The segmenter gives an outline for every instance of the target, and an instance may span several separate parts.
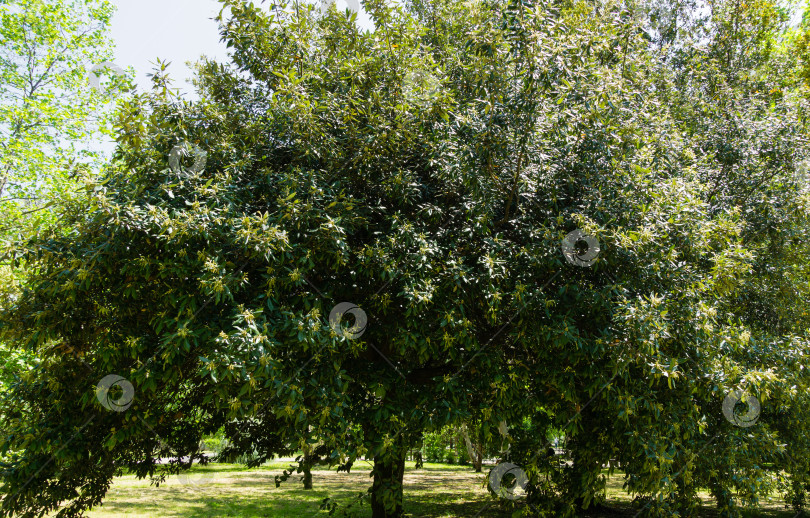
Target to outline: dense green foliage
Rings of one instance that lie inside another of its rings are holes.
[[[255,463],[291,448],[317,451],[318,460],[346,470],[360,457],[374,457],[374,481],[368,497],[375,517],[402,516],[402,460],[426,433],[472,421],[489,437],[503,420],[511,424],[509,458],[529,475],[527,515],[570,516],[602,498],[601,467],[616,458],[647,516],[690,515],[698,487],[709,487],[726,517],[781,483],[800,504],[810,468],[810,444],[802,429],[807,416],[808,292],[808,192],[798,173],[808,154],[799,73],[786,85],[778,56],[791,48],[775,4],[711,3],[707,19],[680,20],[690,6],[581,2],[413,0],[404,10],[383,0],[364,1],[376,29],[360,32],[352,15],[331,9],[323,16],[304,4],[263,5],[226,0],[220,26],[234,63],[201,62],[197,78],[199,103],[173,98],[162,73],[154,75],[155,91],[123,101],[117,126],[119,147],[107,171],[69,215],[66,233],[54,228],[19,246],[15,259],[33,266],[20,295],[0,316],[0,337],[38,355],[42,362],[2,401],[9,433],[3,442],[4,515],[55,510],[68,517],[100,502],[113,476],[124,468],[160,480],[188,463],[157,464],[158,456],[199,456],[199,439],[224,427],[234,454],[252,452]],[[763,412],[754,427],[736,427],[721,411],[725,395],[741,387],[760,400]],[[103,408],[95,384],[112,373],[133,385],[135,398],[120,413]],[[565,433],[574,463],[562,467],[547,450],[550,432]],[[359,306],[369,320],[361,334],[347,311],[339,326],[329,312],[343,301]],[[600,248],[563,253],[566,236],[578,229]]]

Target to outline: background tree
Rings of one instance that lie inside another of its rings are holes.
[[[108,61],[112,55],[112,45],[108,33],[113,7],[109,2],[98,0],[10,0],[0,5],[0,142],[3,151],[0,166],[0,197],[4,236],[23,235],[54,220],[56,211],[42,210],[63,199],[70,198],[81,184],[80,180],[99,165],[100,154],[93,141],[109,136],[108,120],[109,112],[103,109],[102,102],[110,99],[112,90],[89,88],[88,72],[94,66]]]
[[[112,58],[112,48],[108,33],[113,7],[108,2],[96,0],[8,0],[0,3],[0,257],[4,257],[10,241],[24,239],[46,226],[55,224],[63,210],[63,205],[81,194],[84,179],[99,171],[101,156],[98,143],[109,137],[109,102],[111,92],[98,91],[88,87],[88,69]],[[0,390],[13,382],[15,375],[31,361],[29,354],[0,347],[0,362],[3,366]],[[0,265],[0,305],[7,303],[14,294],[15,281],[24,275],[24,268],[12,269],[6,259]]]

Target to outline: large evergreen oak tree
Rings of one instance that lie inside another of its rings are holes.
[[[796,266],[797,232],[806,222],[806,198],[798,196],[795,159],[805,153],[801,137],[788,132],[778,153],[751,153],[745,166],[769,173],[751,191],[685,117],[674,76],[661,71],[636,23],[619,5],[559,2],[411,2],[407,11],[380,0],[364,1],[376,29],[362,32],[351,14],[330,9],[323,17],[304,3],[262,5],[226,0],[220,24],[234,63],[202,62],[196,77],[202,100],[193,104],[173,98],[163,73],[154,75],[155,91],[122,102],[116,159],[71,216],[69,236],[45,233],[20,247],[15,258],[31,267],[23,294],[0,315],[1,337],[38,353],[41,363],[4,398],[4,515],[59,510],[70,517],[101,501],[114,475],[125,468],[159,480],[200,460],[199,439],[224,426],[236,452],[251,452],[256,463],[297,446],[344,470],[362,456],[375,460],[369,501],[375,518],[402,516],[404,454],[423,432],[478,416],[491,423],[533,421],[537,437],[521,437],[512,455],[528,471],[534,511],[552,494],[556,512],[570,514],[598,497],[602,464],[621,457],[631,492],[661,496],[645,509],[649,514],[690,507],[698,484],[712,485],[720,499],[727,486],[722,470],[735,469],[743,484],[757,479],[760,461],[778,461],[780,440],[808,452],[806,437],[794,433],[797,413],[806,412],[806,375],[795,366],[807,357],[806,316],[789,324],[769,321],[740,301],[757,296],[756,268],[783,268],[785,292],[773,295],[770,303],[795,308],[791,286],[807,280]],[[758,452],[733,450],[741,434],[720,412],[723,396],[746,379],[773,408],[794,406],[794,415],[774,415],[752,433]],[[575,464],[549,489],[539,476],[549,463],[537,455],[550,426],[570,435]],[[112,373],[133,386],[134,396],[98,393],[97,383]],[[788,104],[768,120],[789,125],[798,119]],[[780,458],[786,470],[799,475],[807,465]],[[567,254],[565,237],[579,228],[582,237]],[[695,466],[696,454],[714,453],[705,470]],[[759,141],[740,132],[739,145],[756,146]],[[126,404],[114,412],[99,403],[111,400]]]

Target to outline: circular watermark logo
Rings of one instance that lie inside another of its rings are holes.
[[[525,495],[526,487],[528,483],[528,478],[525,472],[521,468],[514,464],[506,462],[498,465],[490,471],[488,479],[490,488],[500,497],[511,500],[515,500]],[[519,487],[520,491],[516,491]]]
[[[184,142],[173,147],[169,154],[168,160],[171,169],[175,174],[179,174],[182,169],[181,164],[181,158],[192,156],[194,157],[193,165],[188,169],[190,172],[197,173],[201,172],[205,167],[207,159],[207,153],[198,146]]]
[[[438,78],[426,70],[420,69],[410,70],[405,76],[402,85],[404,98],[412,104],[425,108],[431,105],[438,96],[441,84]]]
[[[582,231],[578,229],[568,234],[563,240],[561,248],[566,260],[573,265],[583,267],[590,267],[595,263],[600,253],[600,244],[596,238],[586,234]]]
[[[750,427],[757,423],[760,414],[761,408],[760,402],[755,396],[747,394],[740,390],[733,390],[725,398],[722,405],[722,411],[727,420],[733,424],[740,427]],[[747,405],[747,410],[744,414],[736,410],[738,403],[743,403]]]
[[[350,11],[357,13],[360,11],[360,4],[359,0],[340,0],[339,2],[335,0],[320,0],[320,11],[323,15],[328,11],[329,7],[333,4],[337,4],[337,8],[340,9],[345,5]]]
[[[355,320],[354,325],[345,330],[350,340],[358,339],[365,332],[368,320],[365,312],[359,307],[354,304],[347,302],[343,302],[336,305],[331,311],[329,317],[329,323],[331,328],[338,334],[342,334],[341,321],[344,315],[353,315]]]
[[[127,410],[132,404],[134,397],[134,387],[127,379],[115,374],[111,374],[104,377],[97,385],[96,394],[97,398],[103,407],[110,411],[122,412]]]
[[[125,76],[125,71],[119,66],[112,62],[107,61],[96,65],[91,68],[88,73],[88,84],[94,89],[99,92],[103,92],[104,90],[101,86],[101,73],[106,72],[111,72],[115,75],[123,77]]]

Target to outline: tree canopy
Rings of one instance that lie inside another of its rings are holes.
[[[116,121],[118,149],[103,175],[72,208],[64,230],[49,229],[18,245],[13,259],[31,266],[20,295],[1,308],[0,338],[37,355],[40,364],[2,398],[7,435],[2,442],[3,515],[58,511],[68,517],[101,502],[114,475],[126,468],[158,482],[199,460],[199,438],[224,426],[236,450],[258,452],[257,463],[294,445],[315,445],[329,464],[347,470],[361,457],[374,458],[374,481],[367,496],[375,517],[401,516],[404,453],[426,432],[466,421],[513,424],[509,459],[526,472],[527,505],[517,504],[526,514],[571,515],[601,500],[602,466],[618,460],[647,515],[690,514],[699,487],[709,487],[726,517],[739,512],[733,493],[753,502],[777,484],[787,485],[799,506],[810,469],[809,445],[801,427],[807,414],[808,294],[808,192],[800,173],[807,149],[801,74],[785,79],[777,58],[793,46],[776,4],[711,3],[707,18],[695,20],[689,5],[570,1],[409,1],[404,7],[382,0],[363,1],[375,29],[359,30],[354,13],[330,8],[323,13],[304,3],[262,3],[222,0],[221,35],[232,52],[232,63],[200,62],[196,80],[201,99],[193,103],[172,96],[164,72],[154,74],[154,90],[122,100]],[[724,414],[724,401],[738,390],[762,404],[755,427]],[[546,455],[548,430],[568,434],[575,463],[563,469]]]

